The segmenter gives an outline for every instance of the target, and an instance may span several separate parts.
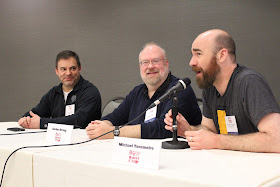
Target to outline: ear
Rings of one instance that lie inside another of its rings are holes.
[[[167,59],[165,62],[167,67],[169,67],[169,61]]]
[[[217,53],[216,57],[218,62],[222,62],[225,61],[226,57],[227,59],[228,54],[228,50],[224,48],[219,51]]]
[[[59,69],[55,68],[55,71],[58,77],[58,70]]]

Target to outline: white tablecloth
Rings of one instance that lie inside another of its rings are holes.
[[[34,153],[38,153],[63,149],[66,147],[54,147],[52,148],[33,148],[23,149],[18,151],[8,160],[6,168],[4,173],[4,177],[2,187],[17,187],[21,186],[28,187],[33,187],[33,157]],[[50,145],[52,144],[45,141],[46,137],[46,132],[42,132],[39,131],[47,131],[38,129],[34,130],[30,129],[26,129],[25,131],[12,132],[7,130],[8,127],[19,127],[17,122],[0,122],[0,173],[2,176],[3,167],[7,158],[12,152],[18,148],[28,146],[33,146]],[[85,131],[80,129],[73,129],[72,142],[76,142],[88,140]],[[27,132],[41,132],[41,133],[24,134],[17,134],[19,133],[25,133]],[[2,135],[4,134],[16,134],[18,135]]]
[[[99,140],[84,146],[70,148],[53,152],[54,151],[34,154],[34,181],[35,187],[60,186],[68,187],[83,186],[133,186],[137,187],[150,186],[199,186],[260,186],[268,183],[280,177],[280,154],[275,154],[253,153],[219,150],[204,150],[196,151],[188,149],[182,150],[162,150],[160,156],[160,167],[157,171],[114,164],[111,163],[112,155],[112,146],[113,140]]]
[[[5,186],[10,187],[16,186],[53,187],[102,186],[142,186],[183,186],[270,186],[280,186],[280,154],[266,153],[253,153],[236,151],[216,150],[192,150],[188,149],[180,150],[168,150],[162,149],[160,155],[160,165],[159,170],[151,170],[116,164],[112,164],[112,150],[113,140],[96,140],[81,145],[52,148],[47,148],[23,150],[16,153],[10,160],[5,172],[4,181]],[[11,136],[0,136],[0,165],[2,170],[3,161],[11,151],[20,146],[46,144],[45,139],[46,133]],[[84,130],[75,129],[73,132],[74,141],[83,141],[87,139],[86,135]],[[1,129],[2,123],[0,123],[0,134],[3,133]]]

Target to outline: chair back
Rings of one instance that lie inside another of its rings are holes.
[[[104,106],[102,110],[102,117],[103,117],[113,112],[121,103],[125,98],[123,97],[115,97],[111,99],[110,99]]]

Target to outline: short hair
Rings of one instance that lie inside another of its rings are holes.
[[[81,66],[80,60],[78,55],[74,52],[69,50],[66,50],[62,51],[57,55],[56,60],[56,69],[58,65],[58,61],[62,59],[69,59],[71,57],[75,58],[77,62],[78,67],[80,68]]]
[[[155,42],[149,42],[145,44],[142,48],[142,49],[139,54],[139,59],[142,52],[146,47],[151,46],[153,45],[158,47],[162,49],[163,53],[165,58],[167,59],[167,55],[165,49],[160,46],[160,45]]]
[[[232,37],[228,34],[219,34],[215,39],[215,44],[216,42],[214,49],[214,54],[215,54],[219,51],[224,48],[228,50],[228,53],[232,54],[234,58],[234,62],[236,59],[236,46],[234,41]]]

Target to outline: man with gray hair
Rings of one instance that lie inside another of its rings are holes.
[[[140,74],[144,84],[137,86],[128,94],[123,102],[111,113],[99,120],[93,121],[89,123],[87,128],[86,128],[88,136],[92,139],[115,129],[114,134],[110,133],[100,138],[112,138],[116,136],[149,139],[158,139],[172,137],[172,133],[164,128],[164,115],[171,107],[172,102],[171,99],[166,100],[157,106],[147,111],[146,114],[140,117],[132,124],[119,129],[118,126],[123,125],[139,116],[143,112],[155,101],[161,97],[166,91],[178,82],[178,78],[172,75],[169,69],[169,62],[167,58],[165,50],[156,43],[147,43],[139,55],[139,62]],[[178,110],[189,120],[194,124],[200,124],[201,120],[201,113],[191,86],[188,86],[186,89],[178,93]]]

